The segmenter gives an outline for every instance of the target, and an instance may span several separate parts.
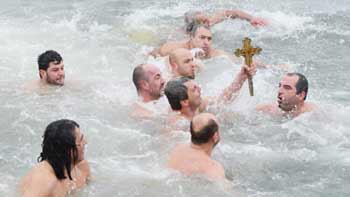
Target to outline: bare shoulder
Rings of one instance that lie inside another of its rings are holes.
[[[207,175],[210,179],[218,180],[221,179],[225,179],[225,172],[223,166],[218,162],[212,159],[211,158],[209,162],[207,162],[207,166],[205,170]]]
[[[313,103],[307,102],[304,104],[304,110],[302,111],[306,112],[310,112],[313,111],[317,109],[317,105]]]
[[[168,42],[162,45],[159,50],[159,54],[162,56],[166,56],[168,55],[174,50],[178,48],[182,48],[186,47],[186,41],[181,41],[179,42],[173,41],[169,42]]]
[[[153,114],[153,112],[144,107],[137,103],[134,103],[131,108],[131,111],[130,116],[133,118],[137,119],[152,118]]]
[[[87,160],[83,160],[81,161],[77,164],[77,168],[81,171],[85,179],[86,178],[90,176],[90,166]]]
[[[268,113],[272,113],[276,111],[277,106],[273,103],[268,103],[270,104],[261,104],[256,106],[256,110],[261,112]]]
[[[56,177],[45,164],[44,166],[43,163],[39,163],[38,165],[34,166],[30,172],[23,178],[20,185],[20,189],[21,195],[26,196],[47,196],[52,194],[58,183],[58,179]]]

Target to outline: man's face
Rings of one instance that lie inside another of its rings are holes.
[[[176,61],[177,69],[177,73],[182,76],[188,77],[192,79],[196,78],[195,77],[195,70],[196,64],[194,63],[194,59],[190,51],[185,51],[180,55],[178,56]]]
[[[42,78],[46,83],[54,85],[64,85],[65,76],[64,67],[63,61],[59,62],[61,63],[55,62],[50,62],[49,65],[48,69],[46,71],[44,70],[40,70],[40,73]]]
[[[187,92],[188,96],[189,104],[191,108],[196,109],[199,107],[202,101],[201,94],[201,88],[197,85],[191,80],[183,84],[187,87]]]
[[[199,27],[196,32],[194,36],[195,37],[191,37],[191,41],[192,45],[196,48],[200,48],[206,52],[204,53],[208,54],[210,51],[211,47],[212,35],[210,31],[204,27]]]
[[[151,95],[154,100],[159,99],[164,93],[164,88],[165,82],[163,78],[162,77],[160,70],[156,66],[150,65],[146,65],[144,69],[145,69],[147,81],[146,80],[146,85],[145,87],[147,92]]]
[[[298,76],[296,75],[291,76],[285,75],[281,80],[279,84],[278,98],[277,102],[280,109],[287,112],[293,110],[299,103],[303,101],[303,97],[301,94],[297,95],[296,84],[298,80]]]
[[[85,146],[87,143],[86,139],[84,135],[84,134],[81,133],[80,128],[76,127],[75,130],[75,136],[76,140],[75,143],[77,148],[78,154],[78,161],[76,162],[79,162],[83,160],[84,160],[84,156]]]

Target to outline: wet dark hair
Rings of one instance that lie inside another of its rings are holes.
[[[295,73],[287,73],[287,76],[293,76],[297,75],[298,76],[298,80],[296,84],[296,94],[299,94],[304,91],[305,93],[304,99],[305,101],[307,96],[308,90],[308,81],[304,75],[303,74],[294,72]]]
[[[181,110],[181,101],[188,99],[187,88],[187,87],[183,84],[192,79],[186,77],[181,77],[171,80],[167,83],[164,91],[170,105],[173,110]]]
[[[75,121],[64,119],[58,120],[51,123],[47,126],[44,133],[42,147],[42,151],[38,158],[38,162],[47,161],[52,167],[57,178],[57,179],[61,180],[66,179],[65,172],[66,171],[70,180],[72,180],[71,171],[71,167],[77,163],[78,157],[78,151],[75,143],[76,139],[75,134],[75,129],[80,127]]]
[[[195,16],[199,13],[201,12],[197,11],[189,10],[191,11],[187,11],[184,15],[185,29],[186,33],[188,33],[188,34],[192,31],[193,27],[196,23],[199,23],[197,22],[199,21],[195,20]]]
[[[146,78],[145,72],[143,68],[144,64],[139,64],[141,65],[136,66],[133,71],[132,79],[135,86],[138,92],[140,89],[140,83],[138,83],[142,80],[147,80],[145,81],[149,80]]]
[[[209,119],[208,123],[199,131],[195,131],[193,128],[193,121],[191,121],[190,125],[191,141],[193,144],[197,144],[198,145],[207,143],[213,136],[218,130],[218,124],[213,119]]]
[[[202,27],[208,30],[210,30],[210,27],[206,25],[199,23],[195,21],[190,32],[189,33],[191,37],[195,37],[197,30]]]
[[[57,52],[53,50],[48,50],[38,56],[38,62],[39,70],[45,70],[45,72],[48,68],[50,63],[53,62],[57,62],[58,65],[62,60],[62,59],[61,55]]]

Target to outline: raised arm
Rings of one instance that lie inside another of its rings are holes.
[[[248,65],[243,65],[241,68],[240,72],[238,73],[236,77],[233,81],[228,87],[224,89],[221,95],[218,99],[218,102],[222,102],[226,103],[232,101],[234,96],[236,97],[236,94],[235,95],[233,94],[238,92],[241,88],[243,84],[248,77],[248,75],[252,75],[253,77],[254,73],[255,75],[256,69],[254,62],[253,65],[250,67],[246,66]]]
[[[213,14],[206,17],[203,16],[205,15],[198,15],[198,16],[197,20],[201,21],[206,20],[208,20],[210,25],[211,26],[221,22],[226,19],[229,18],[234,19],[238,18],[244,20],[245,20],[251,23],[251,25],[256,26],[264,26],[268,25],[268,24],[267,20],[257,17],[255,17],[243,11],[239,10],[221,10],[213,13]]]

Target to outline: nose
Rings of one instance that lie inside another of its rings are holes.
[[[209,45],[209,40],[207,39],[204,40],[204,45],[207,46]]]
[[[191,68],[193,69],[197,66],[196,65],[192,60],[191,64]]]
[[[58,74],[61,76],[64,75],[64,70],[62,69],[60,69]]]

